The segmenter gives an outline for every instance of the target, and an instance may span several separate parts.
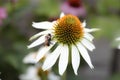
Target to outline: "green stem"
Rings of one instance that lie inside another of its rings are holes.
[[[41,76],[41,80],[48,80],[47,77],[47,75],[43,73]]]
[[[61,80],[67,80],[67,76],[65,71],[61,78]]]

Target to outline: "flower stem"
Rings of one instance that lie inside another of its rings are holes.
[[[65,71],[61,78],[61,80],[67,80],[67,76]]]
[[[47,77],[47,75],[43,73],[41,77],[41,80],[48,80]]]

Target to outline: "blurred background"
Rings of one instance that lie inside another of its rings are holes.
[[[67,72],[67,80],[120,80],[120,51],[117,47],[120,42],[114,40],[118,37],[120,37],[120,0],[0,0],[0,80],[19,80],[19,75],[25,72],[28,66],[28,65],[24,64],[23,62],[23,58],[32,51],[36,51],[36,49],[27,49],[27,45],[30,44],[29,39],[31,36],[39,32],[41,30],[34,29],[32,26],[32,22],[48,21],[52,21],[57,19],[58,18],[59,18],[60,13],[63,12],[66,14],[73,14],[79,17],[81,21],[86,20],[87,24],[87,27],[92,28],[100,28],[101,30],[97,32],[93,33],[93,34],[95,38],[94,43],[96,47],[96,48],[93,52],[89,52],[94,66],[96,67],[92,71],[83,59],[82,61],[78,71],[78,76],[75,76],[71,67],[71,63],[68,67]]]

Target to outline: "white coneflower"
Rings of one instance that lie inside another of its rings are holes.
[[[51,71],[52,70],[46,71],[44,72],[40,67],[34,66],[30,66],[30,68],[29,66],[26,72],[27,73],[22,74],[19,76],[20,80],[43,80],[42,77],[43,77],[42,74],[46,75],[47,79],[48,80],[60,80],[60,77]],[[44,75],[44,77],[45,77],[45,76]]]
[[[42,79],[38,76],[37,69],[35,66],[31,66],[27,69],[26,73],[22,74],[19,76],[20,80],[40,80]]]
[[[57,21],[49,22],[48,21],[36,23],[34,22],[32,26],[35,28],[40,29],[45,29],[45,31],[43,31],[33,36],[31,39],[35,39],[33,38],[39,37],[38,39],[28,46],[28,48],[31,48],[39,45],[45,42],[45,37],[47,34],[51,34],[52,37],[51,41],[55,42],[53,43],[49,46],[48,46],[49,48],[44,47],[40,50],[39,57],[37,57],[37,60],[40,56],[40,60],[42,58],[45,53],[49,53],[45,61],[44,62],[43,66],[43,70],[47,70],[51,68],[55,63],[57,61],[58,57],[60,57],[59,60],[59,65],[58,63],[59,69],[59,74],[62,75],[65,71],[67,67],[68,63],[69,55],[71,55],[72,65],[74,72],[77,76],[77,71],[79,67],[80,61],[80,54],[83,57],[90,67],[90,68],[94,68],[91,62],[90,56],[89,55],[87,51],[87,49],[91,51],[94,51],[92,50],[96,48],[95,47],[92,42],[92,41],[94,37],[88,32],[92,32],[97,30],[99,29],[91,29],[85,28],[86,24],[85,20],[82,24],[81,21],[75,16],[70,14],[66,15],[63,14],[65,13],[61,13],[60,17]]]

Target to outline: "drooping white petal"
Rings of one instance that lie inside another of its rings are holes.
[[[120,45],[119,43],[118,49],[120,49]]]
[[[36,67],[30,66],[30,68],[29,66],[26,72],[26,73],[23,74],[19,76],[20,80],[41,80],[39,76],[37,75],[37,71],[38,72]]]
[[[97,28],[93,28],[91,29],[85,28],[85,32],[93,32],[101,30]]]
[[[116,38],[116,41],[119,41],[120,39],[120,37]]]
[[[42,36],[29,45],[28,48],[32,48],[41,44],[45,41],[45,36],[46,35]]]
[[[24,63],[28,64],[29,63],[33,63],[34,65],[35,61],[35,58],[36,54],[37,53],[34,52],[30,53],[26,56],[25,57],[23,60]]]
[[[60,15],[60,18],[66,15],[62,12]]]
[[[57,75],[52,72],[51,71],[48,75],[48,80],[62,80],[59,78],[61,77]]]
[[[83,24],[82,22],[82,27],[85,27],[86,25],[86,20],[84,20]]]
[[[63,75],[63,74],[65,71],[67,67],[68,63],[68,58],[69,54],[68,51],[68,47],[66,46],[62,46],[62,47],[61,51],[59,50],[61,52],[60,56],[59,63],[58,67],[59,65],[59,74],[62,75]]]
[[[83,38],[81,41],[81,42],[88,50],[93,51],[94,48],[95,50],[95,46],[89,41]]]
[[[53,23],[51,22],[46,21],[42,22],[37,22],[39,23],[33,22],[32,26],[35,28],[40,29],[52,29],[53,27]]]
[[[51,33],[51,30],[45,30],[47,31],[43,31],[36,34],[29,39],[30,41],[42,35],[48,35],[46,34]]]
[[[52,53],[47,56],[46,60],[45,60],[43,65],[42,68],[44,71],[51,68],[55,63],[58,58],[60,54],[60,50],[62,50],[59,48],[62,48],[58,46]]]
[[[81,54],[81,55],[88,64],[90,67],[91,68],[93,69],[94,67],[92,64],[90,57],[87,51],[82,45],[81,43],[77,43],[79,44],[77,46]]]
[[[80,56],[78,50],[75,46],[72,46],[72,66],[75,74],[77,75],[78,67],[79,69],[80,60]]]
[[[37,54],[35,59],[36,61],[37,62],[43,58],[51,47],[52,46],[47,46],[49,47],[43,47],[39,49],[38,54]]]
[[[90,34],[88,33],[84,33],[84,38],[89,39],[87,40],[91,41],[95,38]]]

